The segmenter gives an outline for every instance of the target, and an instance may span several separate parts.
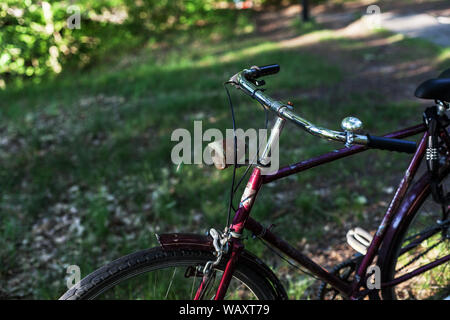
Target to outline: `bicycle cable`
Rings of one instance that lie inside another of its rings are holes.
[[[231,210],[237,211],[233,204],[234,195],[244,179],[247,175],[251,166],[256,163],[259,153],[259,145],[257,142],[257,151],[255,156],[253,160],[249,162],[248,166],[239,180],[235,188],[234,186],[235,184],[236,169],[237,161],[237,148],[236,125],[233,103],[232,102],[231,96],[227,87],[225,86],[228,84],[238,84],[232,81],[224,82],[224,87],[226,91],[228,98],[230,108],[232,117],[233,128],[234,142],[234,157],[232,181],[230,193],[227,221],[226,228],[229,226],[230,222],[231,214]],[[260,103],[265,112],[265,130],[267,130],[268,122],[268,111],[261,102]]]
[[[233,128],[234,142],[234,156],[232,180],[230,194],[228,212],[226,228],[230,227],[229,226],[231,215],[231,210],[236,210],[233,205],[233,201],[234,195],[240,185],[245,177],[248,173],[249,169],[255,162],[259,153],[259,145],[257,145],[258,148],[256,156],[249,164],[246,169],[243,175],[240,179],[235,189],[235,182],[237,160],[237,145],[236,128],[236,124],[234,112],[234,108],[229,90],[226,86],[228,84],[236,83],[232,81],[228,81],[224,83],[224,87],[226,91],[229,103],[231,113],[232,117]],[[317,280],[321,280],[319,278],[303,269],[290,261],[274,249],[265,243],[262,239],[258,238],[263,244],[266,247],[283,260],[293,267],[297,269],[303,273]],[[268,113],[266,109],[262,103],[261,105],[265,111],[265,128],[267,131],[268,119]]]
[[[234,155],[232,180],[230,194],[228,210],[227,218],[227,222],[225,228],[226,229],[229,227],[230,223],[231,216],[231,212],[232,208],[234,209],[233,205],[234,191],[235,178],[236,174],[237,156],[237,145],[236,128],[236,124],[234,112],[234,108],[232,102],[231,96],[228,89],[226,85],[230,83],[234,83],[232,81],[228,81],[224,83],[224,87],[226,91],[228,98],[232,119],[234,143]]]
[[[280,258],[286,262],[293,267],[297,269],[301,272],[315,279],[315,280],[322,281],[321,279],[300,267],[289,260],[276,250],[273,248],[260,238],[258,236],[258,238],[263,244],[263,245],[271,251]]]
[[[243,175],[242,176],[234,189],[234,192],[236,192],[241,183],[248,173],[251,166],[255,164],[258,156],[259,154],[259,145],[257,142],[257,150],[256,154],[254,158],[248,165]],[[265,129],[267,132],[268,120],[268,110],[261,104],[265,112]]]

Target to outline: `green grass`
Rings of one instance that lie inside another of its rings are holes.
[[[202,120],[204,129],[215,127],[223,130],[232,126],[223,83],[236,72],[248,66],[278,63],[282,66],[280,74],[267,78],[268,92],[294,102],[299,113],[316,123],[337,129],[342,118],[351,114],[363,119],[367,129],[379,134],[395,129],[399,124],[413,124],[420,120],[420,112],[408,102],[391,102],[369,90],[335,95],[331,89],[347,76],[342,66],[329,61],[327,57],[301,48],[287,49],[256,34],[251,13],[239,13],[237,17],[230,15],[213,25],[168,35],[164,43],[153,43],[126,58],[112,59],[87,71],[67,71],[57,79],[0,91],[0,163],[0,241],[5,244],[0,249],[0,277],[4,296],[55,299],[65,291],[65,267],[72,264],[79,264],[83,277],[106,262],[134,251],[156,245],[154,232],[192,231],[203,233],[211,226],[222,228],[225,224],[231,170],[219,172],[209,167],[185,164],[178,172],[170,160],[172,131],[180,127],[193,131],[193,120]],[[324,236],[323,224],[331,223],[342,226],[345,221],[359,221],[368,206],[385,197],[380,189],[397,183],[407,156],[372,151],[366,154],[311,170],[262,190],[252,214],[264,222],[274,222],[287,239],[296,243],[304,236],[313,242]],[[282,165],[333,150],[340,145],[319,140],[287,125],[281,139]],[[238,128],[264,127],[264,114],[256,103],[232,89]],[[337,49],[358,59],[372,53],[364,45],[364,40],[330,39],[324,37],[322,45],[333,43]],[[446,53],[409,40],[397,42],[394,46],[418,48],[417,52],[412,50],[398,59],[412,59],[426,55],[440,59]],[[300,284],[288,290],[292,297],[301,297],[310,281],[296,276],[292,283]],[[268,252],[259,244],[249,240],[249,249],[260,255]],[[310,24],[298,33],[320,32],[320,26]],[[323,92],[318,98],[301,94],[318,89]],[[19,276],[24,280],[11,286],[11,280]],[[284,205],[288,211],[272,218]],[[389,177],[385,180],[376,178],[381,172]],[[384,38],[392,35],[378,34]]]

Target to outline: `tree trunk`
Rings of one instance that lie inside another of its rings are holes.
[[[304,22],[309,21],[309,1],[307,0],[302,0],[302,18]]]

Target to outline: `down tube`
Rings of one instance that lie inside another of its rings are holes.
[[[345,296],[349,296],[351,292],[351,286],[338,277],[332,274],[300,252],[285,241],[277,236],[254,219],[250,217],[246,220],[245,228],[254,234],[296,261],[317,277],[326,282],[336,289]]]

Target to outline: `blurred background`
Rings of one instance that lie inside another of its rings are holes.
[[[373,1],[363,0],[320,0],[298,1],[265,0],[241,1],[189,0],[21,1],[7,0],[0,3],[0,243],[0,298],[56,299],[66,291],[66,266],[79,265],[83,277],[105,263],[126,254],[156,245],[155,233],[182,231],[203,233],[211,227],[221,228],[225,225],[232,170],[221,171],[202,165],[185,165],[179,168],[171,162],[171,132],[180,127],[193,132],[193,120],[203,120],[203,128],[231,128],[231,116],[222,83],[235,73],[251,65],[281,64],[280,74],[266,78],[268,92],[277,98],[293,102],[298,113],[317,124],[338,130],[343,117],[351,115],[361,118],[368,132],[379,135],[419,123],[425,102],[414,98],[414,90],[423,81],[450,67],[450,1],[418,0]],[[277,225],[274,229],[326,267],[330,267],[355,253],[345,244],[345,232],[358,225],[372,232],[381,219],[407,164],[408,156],[379,151],[370,151],[273,183],[262,190],[252,214],[260,221]],[[314,138],[288,124],[281,138],[280,163],[284,166],[343,146]],[[291,299],[313,299],[317,283],[270,254],[263,246],[250,240],[245,244],[258,255],[263,255],[282,278]],[[265,114],[255,102],[232,89],[238,128],[264,128]]]

